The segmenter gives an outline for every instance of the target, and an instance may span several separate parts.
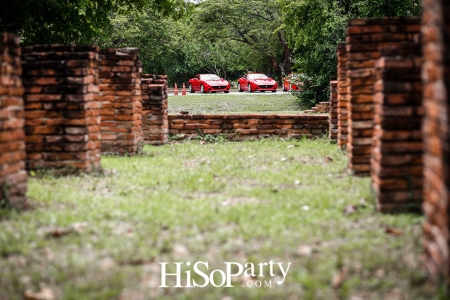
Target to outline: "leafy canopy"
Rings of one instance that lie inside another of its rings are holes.
[[[183,10],[175,9],[182,0],[24,0],[18,1],[0,0],[0,31],[6,31],[11,32],[22,37],[23,43],[27,44],[50,43],[68,43],[89,44],[93,43],[94,38],[103,30],[111,26],[110,19],[111,14],[116,12],[120,9],[125,9],[128,13],[132,10],[139,10],[146,6],[150,6],[166,15],[174,11],[174,15],[180,15]]]
[[[345,41],[345,31],[348,20],[352,18],[363,18],[389,16],[402,16],[409,17],[421,15],[420,0],[298,0],[294,1],[288,0],[277,0],[282,7],[283,19],[283,25],[288,35],[289,42],[294,51],[293,57],[295,62],[294,69],[303,77],[304,89],[297,93],[301,100],[309,106],[321,101],[327,101],[329,93],[328,87],[330,76],[336,76],[337,57],[336,59],[337,44]]]

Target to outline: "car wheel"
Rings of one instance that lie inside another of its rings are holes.
[[[205,89],[204,91],[204,86],[202,83],[201,88],[201,93],[206,93]]]
[[[252,84],[248,83],[248,89],[247,87],[248,92],[253,92],[252,87],[251,89],[251,85]]]
[[[238,91],[239,92],[243,92],[243,89],[242,91],[241,86],[239,82],[237,87]]]
[[[277,92],[277,90],[272,90],[273,93]]]
[[[195,93],[195,90],[194,92],[193,88],[191,84],[189,84],[189,92],[191,93]]]
[[[225,90],[224,93],[229,93],[230,91],[229,90]]]

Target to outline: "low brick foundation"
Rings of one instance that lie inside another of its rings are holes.
[[[156,75],[142,74],[141,79],[142,101],[142,116],[143,136],[145,144],[158,145],[162,145],[168,142],[168,134],[169,130],[168,119],[168,104],[167,97],[168,99],[167,91],[168,87],[166,75]]]
[[[102,107],[100,111],[101,119],[101,151],[106,154],[133,155],[138,152],[142,145],[142,127],[141,112],[142,114],[140,71],[141,67],[138,57],[138,49],[134,48],[123,48],[119,49],[100,49],[99,85],[100,91],[98,99]]]
[[[414,56],[412,52],[409,57],[381,57],[376,63],[375,103],[373,147],[371,161],[371,169],[372,187],[377,196],[377,205],[379,210],[383,212],[404,211],[420,211],[422,200],[422,187],[423,181],[422,168],[422,144],[421,123],[423,115],[422,100],[421,63],[422,59]]]
[[[21,67],[20,58],[21,52],[19,38],[7,33],[0,33],[0,137],[0,207],[7,205],[17,208],[21,208],[26,202],[27,178],[27,174],[25,170],[25,137],[23,128],[24,124],[23,97],[23,90],[21,78]]]
[[[330,89],[329,120],[329,138],[332,140],[337,140],[338,134],[338,114],[337,109],[338,111],[337,89],[338,82],[337,80],[334,80],[330,81]]]
[[[357,19],[349,20],[348,24],[346,41],[348,90],[350,106],[349,128],[347,149],[349,158],[349,168],[356,174],[368,174],[370,170],[370,160],[372,148],[374,109],[373,97],[374,93],[375,73],[374,68],[375,62],[381,55],[380,50],[402,46],[412,45],[420,43],[420,18],[382,18],[380,19]]]
[[[309,110],[306,110],[302,112],[304,113],[329,113],[331,108],[330,109],[331,102],[329,101],[325,102],[320,102],[318,103]]]
[[[422,70],[422,77],[424,85],[424,116],[423,128],[424,150],[424,184],[423,188],[424,196],[423,208],[426,220],[423,226],[424,232],[423,243],[425,251],[425,261],[427,268],[434,279],[445,285],[450,286],[450,202],[450,71],[450,62],[449,58],[450,46],[450,5],[448,1],[437,0],[433,1],[423,1],[423,12],[422,23],[424,63]]]
[[[337,52],[338,64],[337,69],[338,73],[337,75],[338,85],[337,89],[338,93],[338,142],[338,146],[342,147],[346,147],[348,140],[348,130],[349,108],[349,102],[347,72],[347,59],[346,44],[339,44]]]
[[[25,123],[27,158],[26,163],[28,171],[43,168],[61,169],[65,171],[77,170],[90,171],[100,169],[100,128],[99,105],[97,101],[98,87],[97,83],[98,57],[98,48],[90,46],[50,45],[38,45],[23,48],[22,59],[25,108]]]
[[[309,138],[326,135],[329,127],[327,115],[275,115],[250,114],[246,115],[169,115],[169,134],[182,134],[190,136],[197,136],[198,134],[225,135],[232,140],[242,140],[246,139],[267,137],[272,135],[282,137],[300,138],[305,137]]]

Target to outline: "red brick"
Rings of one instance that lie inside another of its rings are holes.
[[[86,133],[89,127],[95,124],[99,125],[97,98],[98,89],[97,84],[98,48],[87,46],[40,45],[23,48],[24,67],[25,103],[25,110],[27,141],[27,168],[31,170],[35,168],[62,168],[64,172],[80,165],[77,160],[88,161],[89,165],[94,165],[96,169],[100,169],[100,161],[98,157],[87,158],[84,152],[91,139]],[[70,155],[56,154],[51,151],[68,151],[75,151]],[[54,160],[56,156],[60,160],[57,165]],[[66,144],[67,141],[73,141],[77,144]],[[87,168],[82,171],[90,171]]]
[[[0,186],[7,197],[6,200],[10,206],[17,208],[21,208],[26,204],[27,178],[27,174],[25,170],[25,159],[26,155],[25,148],[24,120],[23,107],[23,94],[24,90],[21,83],[20,46],[20,39],[8,33],[0,33],[0,47],[2,54],[0,57]]]

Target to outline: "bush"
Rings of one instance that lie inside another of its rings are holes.
[[[320,102],[324,101],[328,101],[329,89],[329,83],[328,78],[325,78],[325,76],[307,76],[303,74],[292,74],[287,77],[288,81],[292,84],[296,85],[300,90],[293,90],[292,94],[297,97],[302,105],[308,108],[310,108]]]

